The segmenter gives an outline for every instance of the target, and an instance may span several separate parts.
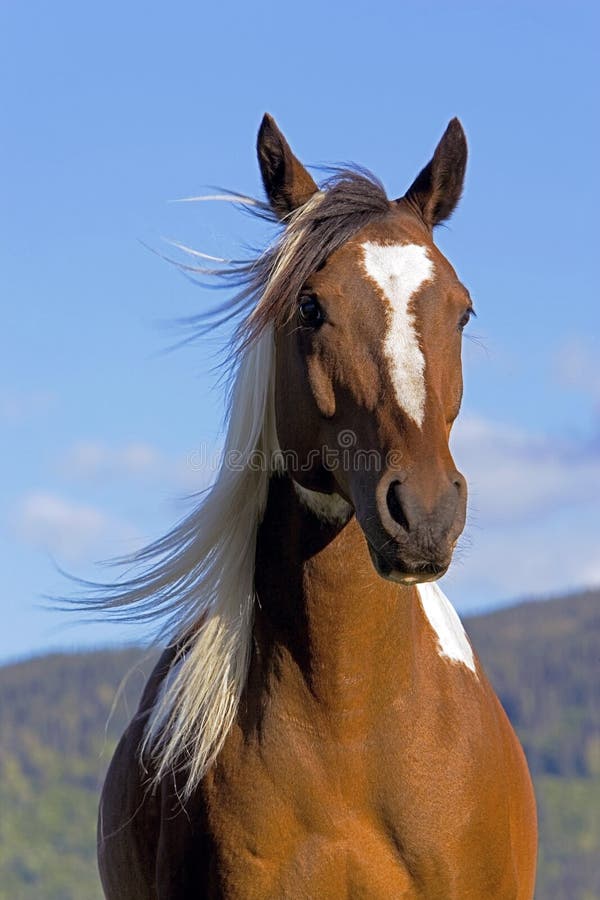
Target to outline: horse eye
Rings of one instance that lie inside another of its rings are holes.
[[[469,322],[472,316],[475,316],[475,311],[471,308],[466,309],[458,323],[458,329],[461,333]]]
[[[301,300],[298,311],[300,320],[303,325],[315,328],[321,325],[325,318],[323,310],[314,296],[307,296]]]

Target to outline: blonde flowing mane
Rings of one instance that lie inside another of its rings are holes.
[[[157,780],[183,758],[189,771],[188,785],[195,784],[216,756],[233,721],[246,680],[250,653],[254,599],[254,569],[257,529],[266,505],[268,484],[277,449],[273,397],[274,342],[272,333],[266,332],[246,351],[232,390],[228,432],[219,477],[202,503],[180,526],[163,539],[162,552],[169,565],[163,576],[173,594],[173,613],[177,613],[177,638],[182,641],[182,652],[167,678],[148,723],[141,753],[155,758]],[[255,459],[256,465],[234,468],[228,464],[233,452],[241,460]]]
[[[217,756],[233,722],[246,681],[250,657],[255,596],[254,577],[257,533],[267,501],[269,479],[280,466],[274,409],[275,329],[292,316],[304,280],[335,250],[370,221],[389,212],[389,202],[380,184],[368,173],[345,170],[337,173],[324,187],[287,219],[279,239],[255,260],[231,263],[176,245],[194,257],[221,263],[222,267],[182,266],[194,275],[217,277],[241,288],[232,300],[220,307],[208,321],[203,315],[187,321],[196,335],[217,323],[241,316],[230,355],[237,363],[229,392],[226,441],[218,477],[192,513],[164,536],[126,561],[142,567],[141,574],[110,586],[98,585],[91,604],[121,620],[145,621],[168,617],[163,634],[178,651],[149,718],[140,752],[155,785],[168,773],[181,768],[186,772],[184,793],[189,796]],[[273,218],[265,204],[234,194],[215,197],[234,201],[264,217]]]

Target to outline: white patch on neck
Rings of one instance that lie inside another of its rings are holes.
[[[384,349],[390,368],[390,375],[400,407],[421,428],[423,423],[426,395],[426,389],[424,376],[425,360],[419,344],[415,319],[410,309],[410,303],[414,295],[424,283],[432,278],[434,268],[425,246],[414,244],[386,245],[368,242],[362,245],[365,272],[378,285],[389,305],[387,316],[388,326]]]
[[[476,667],[472,649],[460,619],[454,608],[437,584],[432,582],[416,585],[419,595],[422,608],[438,639],[438,654],[454,662],[460,662],[476,674]]]
[[[352,507],[339,495],[335,493],[329,494],[314,491],[307,489],[294,480],[293,481],[294,487],[297,495],[304,506],[320,519],[326,521],[333,523],[345,524],[350,518],[352,514]]]

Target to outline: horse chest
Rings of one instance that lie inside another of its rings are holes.
[[[326,827],[320,822],[299,822],[293,813],[266,841],[264,833],[238,829],[235,841],[231,835],[219,844],[216,860],[215,884],[219,886],[215,894],[235,900],[265,900],[269,898],[345,898],[370,898],[374,900],[402,897],[416,897],[409,872],[387,836],[371,819],[355,811],[330,808]]]
[[[227,898],[307,897],[358,898],[456,898],[515,898],[507,841],[508,823],[499,788],[493,778],[472,769],[467,773],[458,749],[424,739],[429,729],[418,730],[411,740],[388,727],[386,740],[317,741],[315,735],[305,731],[249,749],[234,739],[204,789],[208,821],[216,849],[215,864],[216,879]]]

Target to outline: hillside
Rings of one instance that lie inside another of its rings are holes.
[[[600,591],[590,591],[573,597],[531,602],[467,620],[465,624],[482,661],[525,748],[533,772],[552,775],[589,777],[600,774],[600,755],[598,705],[598,684],[600,653]]]
[[[541,900],[598,900],[600,893],[600,718],[598,702],[598,684],[600,672],[600,590],[575,596],[525,604],[467,620],[466,626],[483,663],[523,744],[535,782],[540,828],[540,858],[536,899]]]
[[[8,900],[90,900],[101,897],[95,866],[95,821],[98,789],[115,743],[132,711],[152,661],[138,647],[121,650],[41,657],[0,668],[0,899]],[[600,872],[596,863],[600,846],[600,738],[596,686],[600,653],[600,590],[562,599],[524,604],[466,621],[474,644],[525,746],[536,781],[542,835],[538,900],[592,900],[600,897]],[[123,690],[113,709],[114,694],[129,671]]]

